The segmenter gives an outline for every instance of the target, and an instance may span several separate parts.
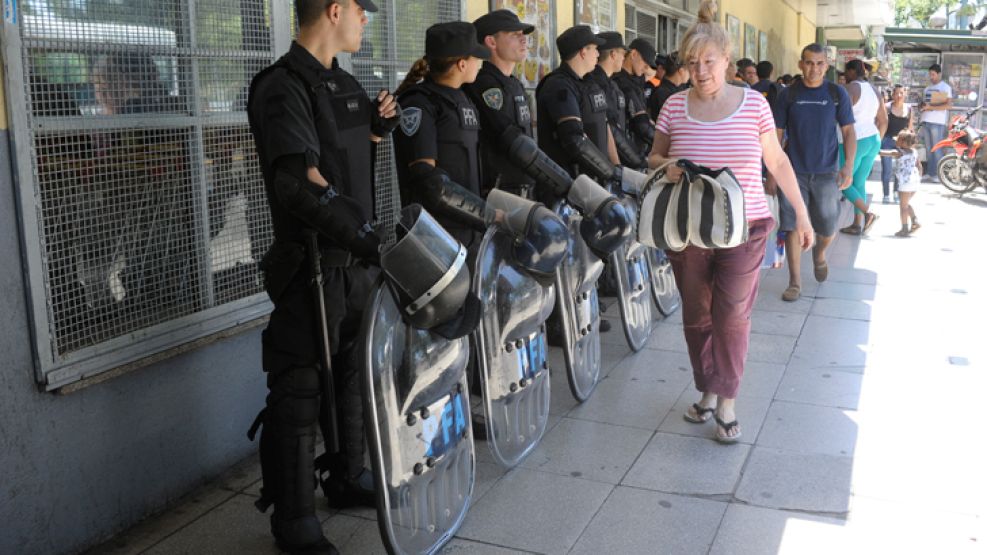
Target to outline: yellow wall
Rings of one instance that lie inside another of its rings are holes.
[[[768,60],[774,64],[776,77],[786,73],[794,74],[799,72],[797,64],[802,47],[815,41],[816,30],[815,19],[815,3],[802,0],[720,0],[720,21],[725,24],[725,18],[727,14],[740,18],[742,29],[745,23],[753,25],[757,30],[768,34],[769,46]],[[735,58],[740,58],[743,51],[743,44],[734,45]]]
[[[555,1],[557,33],[572,26],[574,13],[574,4],[573,0]],[[466,20],[473,21],[489,11],[490,0],[466,0]],[[623,25],[623,0],[615,0],[619,4],[616,7],[618,23],[622,29]]]

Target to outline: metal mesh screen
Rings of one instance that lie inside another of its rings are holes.
[[[373,98],[383,88],[394,91],[414,62],[424,54],[425,30],[434,23],[461,19],[461,8],[459,0],[431,0],[416,2],[393,0],[377,0],[379,11],[369,15],[371,19],[364,31],[364,38],[360,51],[351,57],[353,74]],[[388,241],[393,239],[394,224],[401,205],[391,140],[383,140],[378,147],[376,163],[376,218]]]
[[[137,339],[181,325],[174,321],[242,299],[264,302],[255,264],[272,239],[260,173],[246,121],[246,90],[251,76],[274,60],[268,0],[30,0],[20,5],[23,70],[33,183],[35,202],[47,314],[47,338],[53,359],[41,365],[55,369],[72,355],[77,357],[114,339]]]

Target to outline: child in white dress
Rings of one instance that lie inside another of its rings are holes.
[[[900,132],[895,138],[897,148],[879,151],[881,156],[894,158],[894,175],[899,184],[901,229],[894,235],[900,237],[906,237],[920,228],[914,209],[910,202],[918,188],[920,181],[920,169],[916,151],[914,147],[917,141],[916,135],[912,132],[906,130]]]

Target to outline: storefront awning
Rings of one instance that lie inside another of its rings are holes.
[[[962,30],[940,30],[893,28],[886,28],[884,34],[884,41],[890,44],[894,52],[923,52],[949,50],[982,50],[987,51],[987,33]]]

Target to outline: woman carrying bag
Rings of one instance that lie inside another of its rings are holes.
[[[668,252],[682,300],[684,330],[697,388],[703,396],[684,413],[685,420],[699,424],[714,418],[717,424],[715,440],[733,444],[742,436],[734,409],[749,345],[751,312],[755,301],[766,239],[774,224],[761,182],[761,159],[787,198],[795,199],[796,232],[805,251],[812,246],[813,232],[790,162],[779,145],[770,108],[762,95],[750,89],[727,86],[725,80],[732,49],[727,32],[715,22],[716,2],[703,0],[696,21],[683,36],[679,54],[691,77],[692,89],[672,95],[663,106],[657,122],[655,140],[648,162],[651,168],[665,167],[666,178],[676,182],[684,172],[679,164],[670,163],[683,159],[714,170],[728,168],[742,187],[748,235],[747,241],[733,248],[710,249],[689,245],[679,252]]]

